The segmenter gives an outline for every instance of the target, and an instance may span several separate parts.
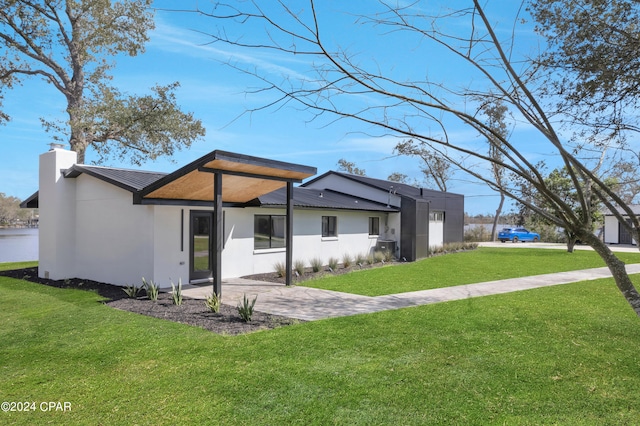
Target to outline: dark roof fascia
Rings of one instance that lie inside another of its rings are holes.
[[[134,199],[134,204],[147,205],[162,205],[173,206],[196,207],[213,207],[213,201],[195,200],[187,200],[169,199],[149,198],[145,198],[136,203]],[[224,202],[222,207],[246,207],[246,204]],[[134,196],[135,199],[135,193]]]
[[[38,208],[39,206],[39,191],[36,191],[36,192],[26,199],[19,204],[20,208]]]
[[[201,164],[204,164],[215,159],[237,162],[250,165],[271,167],[283,170],[302,173],[317,174],[317,168],[308,166],[257,157],[225,151],[217,150],[211,154],[215,154],[212,158],[205,161]],[[298,181],[292,179],[292,181]]]
[[[257,157],[225,151],[215,150],[208,154],[195,160],[172,173],[147,186],[134,195],[134,204],[141,204],[144,196],[193,171],[201,168],[206,164],[215,160],[231,161],[245,164],[278,168],[289,171],[314,174],[318,171],[316,168]],[[299,182],[299,179],[290,179],[286,181]]]

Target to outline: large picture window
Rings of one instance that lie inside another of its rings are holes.
[[[337,237],[337,216],[322,216],[322,237]]]
[[[286,225],[285,216],[279,215],[256,215],[254,218],[254,249],[284,248],[286,245],[285,235],[286,233],[285,229]]]
[[[380,233],[379,229],[380,222],[380,218],[378,217],[369,217],[369,235],[372,236],[378,236]]]

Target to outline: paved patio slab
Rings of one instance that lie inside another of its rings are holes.
[[[222,293],[222,302],[228,305],[237,306],[245,294],[251,299],[257,296],[255,309],[259,311],[304,320],[313,320],[354,315],[469,298],[498,294],[610,277],[612,277],[607,267],[598,268],[533,276],[419,291],[372,297],[298,286],[293,286],[249,280],[240,278],[223,280]],[[184,285],[183,296],[202,300],[212,293],[212,285]],[[629,274],[640,273],[640,264],[631,264],[626,267]]]

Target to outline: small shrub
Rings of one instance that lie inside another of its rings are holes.
[[[343,267],[345,268],[349,268],[352,264],[353,261],[351,257],[348,253],[344,253],[346,254],[343,254],[342,259]]]
[[[389,250],[385,250],[383,253],[385,262],[390,262],[394,260],[394,256],[392,252]]]
[[[130,285],[132,286],[127,286],[123,288],[123,290],[127,295],[130,298],[136,298],[141,288],[136,286],[135,284]]]
[[[375,253],[374,251],[373,257],[374,263],[379,263],[384,261],[385,257],[384,253],[380,251],[376,251]]]
[[[213,312],[215,313],[219,313],[220,309],[221,299],[216,293],[212,293],[212,294],[207,296],[205,300],[205,306]]]
[[[286,263],[284,262],[276,262],[274,265],[274,269],[278,277],[284,277],[286,274]]]
[[[354,261],[356,265],[360,265],[364,264],[367,258],[368,257],[363,254],[357,254]]]
[[[250,302],[245,293],[242,302],[238,304],[237,308],[240,316],[243,321],[247,322],[247,323],[251,321],[254,310],[254,306],[257,300],[257,296]]]
[[[332,271],[336,271],[338,267],[339,260],[338,259],[334,257],[330,257],[328,261],[328,265],[329,267]]]
[[[159,286],[152,281],[154,280],[151,280],[147,282],[143,276],[142,280],[143,284],[143,288],[144,288],[147,294],[147,295],[151,301],[157,301],[159,292]]]
[[[183,299],[182,294],[182,283],[180,278],[179,281],[177,288],[174,284],[172,280],[171,282],[172,290],[172,296],[173,304],[178,306],[182,304]]]
[[[431,254],[442,254],[444,251],[444,246],[440,245],[436,246],[431,246],[430,249]]]
[[[320,271],[322,267],[322,260],[319,258],[312,258],[310,261],[311,268],[314,273],[316,273]]]
[[[304,274],[305,270],[305,265],[304,261],[300,260],[296,260],[295,262],[294,260],[294,271],[298,273],[299,276],[302,276]]]
[[[375,262],[375,258],[373,254],[371,254],[366,257],[366,263],[370,265],[373,265]]]
[[[486,227],[482,225],[475,225],[477,226],[469,227],[464,233],[464,240],[470,242],[474,242],[491,241],[491,231]]]

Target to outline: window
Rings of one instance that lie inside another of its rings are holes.
[[[284,248],[286,246],[285,233],[285,216],[267,215],[256,215],[254,218],[254,249]]]
[[[442,212],[430,212],[429,218],[430,222],[443,222],[444,220],[444,213]]]
[[[337,237],[337,216],[322,216],[322,237]]]
[[[372,236],[377,236],[380,234],[379,230],[379,226],[380,218],[378,217],[369,217],[369,235]]]

